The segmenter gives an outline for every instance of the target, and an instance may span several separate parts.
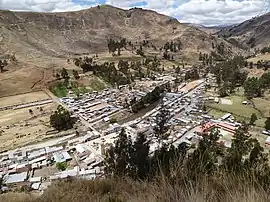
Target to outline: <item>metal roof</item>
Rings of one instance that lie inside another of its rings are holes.
[[[5,180],[5,183],[8,184],[22,182],[26,180],[27,178],[27,172],[24,172],[22,173],[10,175],[7,176]]]

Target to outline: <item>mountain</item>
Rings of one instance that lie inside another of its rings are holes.
[[[106,5],[102,5],[84,10],[73,12],[51,13],[23,12],[0,11],[0,59],[14,53],[19,62],[14,65],[10,64],[7,68],[9,70],[1,74],[0,85],[0,96],[4,96],[42,88],[53,80],[53,74],[60,69],[64,68],[69,69],[77,68],[71,63],[67,64],[67,58],[79,57],[80,55],[99,54],[101,60],[104,55],[104,62],[112,55],[108,53],[108,47],[107,40],[111,38],[119,40],[124,37],[133,44],[137,49],[144,39],[150,43],[149,47],[143,47],[143,51],[147,54],[156,55],[160,57],[164,53],[159,49],[164,46],[166,42],[174,41],[181,45],[181,50],[173,54],[175,60],[179,62],[185,61],[190,64],[199,59],[199,52],[206,53],[214,52],[214,47],[222,42],[225,50],[230,53],[234,53],[238,51],[233,45],[226,42],[222,39],[211,35],[199,29],[182,24],[172,17],[166,16],[150,10],[134,9],[126,10]],[[135,54],[130,47],[127,53],[129,58]]]
[[[75,12],[55,13],[16,12],[8,11],[0,11],[0,46],[3,52],[15,52],[17,55],[29,58],[48,56],[53,57],[65,57],[68,55],[87,53],[97,53],[107,51],[107,39],[112,38],[118,39],[122,37],[134,42],[146,39],[152,42],[155,46],[160,47],[164,45],[167,41],[176,40],[180,40],[183,46],[184,53],[193,55],[199,53],[199,51],[208,52],[211,48],[212,42],[217,43],[221,40],[214,37],[196,28],[184,25],[180,23],[175,19],[150,10],[136,9],[125,10],[107,5],[86,9],[84,10]]]
[[[217,33],[220,37],[223,37],[233,43],[236,43],[244,48],[262,48],[262,47],[270,45],[270,13],[267,13],[267,14],[253,18],[237,25],[227,27],[221,30]]]

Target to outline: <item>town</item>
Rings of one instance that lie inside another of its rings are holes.
[[[138,133],[145,133],[150,143],[150,151],[153,152],[158,148],[160,143],[154,133],[154,128],[156,124],[156,117],[163,109],[167,110],[169,118],[169,135],[167,139],[162,141],[168,144],[178,145],[184,143],[189,147],[196,145],[203,135],[214,128],[218,129],[222,135],[219,142],[227,147],[231,146],[231,139],[241,123],[235,121],[233,115],[228,113],[218,118],[208,115],[204,107],[206,102],[219,102],[219,98],[206,96],[206,86],[215,80],[213,75],[209,74],[206,78],[182,83],[176,85],[174,77],[166,75],[158,77],[154,80],[146,79],[139,81],[132,87],[128,85],[121,86],[117,89],[105,89],[100,92],[96,92],[81,94],[77,97],[71,91],[68,97],[57,98],[54,101],[73,114],[86,129],[84,133],[79,135],[74,134],[34,145],[27,146],[1,153],[0,169],[1,175],[5,180],[6,186],[2,189],[14,189],[14,187],[28,187],[34,190],[44,191],[53,181],[70,177],[76,177],[84,179],[94,179],[104,176],[104,166],[103,162],[105,153],[108,148],[113,145],[123,127],[127,134],[135,139]],[[133,100],[139,100],[158,87],[163,88],[170,86],[176,86],[173,90],[165,91],[154,107],[145,113],[135,117],[131,120],[125,118],[134,115],[129,104]],[[51,103],[53,99],[36,103],[36,105],[42,105],[47,103]],[[117,117],[120,112],[124,121],[118,123]],[[8,107],[1,109],[4,110],[10,108]],[[270,142],[268,137],[266,143]],[[32,103],[27,104],[32,106]],[[22,107],[27,106],[18,105]]]

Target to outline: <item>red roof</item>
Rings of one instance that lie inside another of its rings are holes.
[[[228,131],[232,133],[234,133],[237,128],[231,125],[224,123],[218,123],[208,122],[206,123],[201,126],[196,127],[195,131],[198,133],[203,133],[208,131],[212,128],[214,127],[221,128]]]

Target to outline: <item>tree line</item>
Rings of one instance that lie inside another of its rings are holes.
[[[216,65],[210,66],[210,72],[214,74],[216,78],[216,82],[219,87],[219,95],[223,97],[228,95],[228,93],[233,93],[236,87],[243,85],[247,77],[248,73],[243,68],[245,64],[245,59],[241,56],[236,56],[231,59],[221,62],[214,64]]]
[[[148,105],[153,103],[159,100],[162,96],[166,89],[165,86],[157,86],[152,91],[148,93],[143,97],[139,100],[136,100],[135,96],[130,102],[130,105],[133,112],[136,113],[147,106]]]
[[[98,64],[94,61],[92,57],[87,57],[79,58],[74,58],[73,62],[77,66],[81,68],[85,72],[92,71],[94,75],[98,76],[102,78],[107,82],[113,85],[122,85],[129,84],[134,81],[135,78],[139,78],[139,79],[147,77],[153,78],[155,73],[156,72],[160,72],[163,70],[159,68],[160,62],[156,57],[152,58],[147,57],[141,61],[134,61],[128,62],[120,59],[117,65],[113,62],[105,62],[102,64]]]
[[[268,155],[258,141],[246,135],[243,128],[239,128],[233,136],[232,143],[230,148],[225,147],[222,143],[218,142],[221,136],[218,130],[214,129],[208,133],[203,135],[195,148],[189,146],[185,143],[180,143],[177,147],[167,144],[163,141],[153,153],[150,152],[150,140],[143,134],[138,134],[136,140],[132,142],[132,138],[126,134],[125,130],[120,131],[119,138],[111,148],[106,153],[105,163],[106,167],[105,171],[107,176],[122,177],[129,177],[135,180],[142,180],[151,181],[156,179],[156,176],[162,173],[172,184],[179,180],[183,183],[197,183],[206,176],[208,180],[215,181],[221,179],[225,176],[231,176],[231,179],[237,179],[239,184],[245,182],[253,183],[267,190],[270,184],[270,169],[268,159]],[[159,133],[154,130],[154,132],[160,139]],[[163,124],[164,126],[164,122],[157,122],[157,125]],[[165,134],[169,132],[165,129]]]
[[[270,72],[265,72],[260,78],[254,77],[250,77],[245,81],[243,86],[245,91],[245,95],[250,99],[256,97],[261,97],[265,91],[265,90],[270,89]]]

